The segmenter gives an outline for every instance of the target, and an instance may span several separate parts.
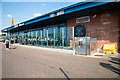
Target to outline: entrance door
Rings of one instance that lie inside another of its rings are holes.
[[[75,52],[76,54],[85,55],[90,55],[90,37],[75,37]]]

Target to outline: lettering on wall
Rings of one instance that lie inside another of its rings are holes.
[[[51,18],[56,16],[55,15],[54,13],[52,14],[50,14],[50,16]]]
[[[6,29],[3,31],[8,31]]]
[[[58,13],[57,11],[57,16],[65,14],[64,13],[64,11],[59,11]]]
[[[15,27],[19,27],[24,25],[24,23],[21,23],[14,26]]]
[[[14,27],[18,27],[18,24],[14,26]]]
[[[62,11],[58,11],[60,12],[50,14],[50,18],[55,17],[55,14],[57,14],[57,16],[63,15],[64,13],[63,9]]]
[[[19,26],[23,26],[24,24],[25,23],[20,23]]]

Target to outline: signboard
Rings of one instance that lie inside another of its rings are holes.
[[[76,19],[76,23],[79,23],[90,22],[90,17],[88,16],[84,16],[86,17],[80,17]]]

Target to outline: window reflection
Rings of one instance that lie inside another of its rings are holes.
[[[42,27],[44,28],[32,29],[24,31],[17,32],[13,34],[8,34],[7,38],[8,37],[14,37],[15,41],[15,43],[19,43],[23,45],[39,46],[45,47],[64,48],[71,48],[73,47],[72,43],[73,45],[73,31],[72,33],[73,28],[69,27],[68,28],[66,23],[61,24],[48,26]]]

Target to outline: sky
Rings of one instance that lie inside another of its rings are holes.
[[[2,2],[2,5],[0,5],[2,9],[2,13],[1,12],[0,14],[2,14],[2,19],[1,18],[0,20],[2,20],[2,25],[1,23],[0,26],[0,33],[1,35],[1,30],[5,28],[10,27],[10,26],[12,22],[12,18],[13,16],[14,24],[14,25],[21,22],[28,20],[35,17],[40,16],[46,13],[62,8],[76,3],[78,2]]]

